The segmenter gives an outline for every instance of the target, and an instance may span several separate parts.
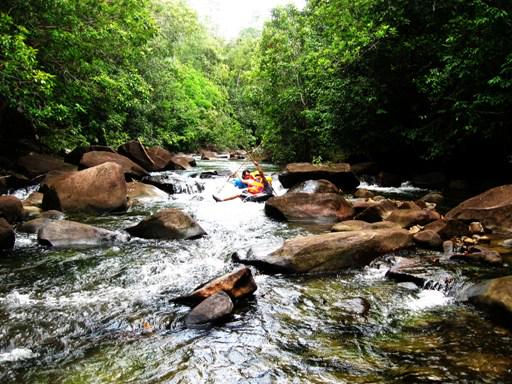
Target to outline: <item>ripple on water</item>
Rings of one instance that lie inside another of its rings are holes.
[[[171,299],[190,291],[198,285],[234,268],[230,255],[236,250],[308,233],[308,229],[276,222],[265,217],[262,204],[233,201],[216,204],[210,196],[224,186],[226,177],[204,180],[205,190],[199,194],[167,196],[132,207],[126,215],[78,216],[70,218],[115,230],[123,230],[162,208],[177,207],[192,215],[208,233],[206,237],[192,241],[165,241],[134,239],[111,248],[71,249],[46,249],[35,245],[35,237],[21,236],[14,252],[0,262],[0,382],[60,382],[233,383],[426,382],[511,382],[510,332],[496,327],[473,308],[454,302],[449,293],[402,286],[385,279],[386,261],[362,269],[314,276],[265,276],[253,270],[258,287],[254,298],[239,304],[227,324],[203,329],[187,329],[183,322],[189,308],[173,303]],[[366,314],[350,313],[341,304],[352,298],[364,298],[371,306]],[[241,163],[224,162],[208,163],[214,169],[234,171]]]

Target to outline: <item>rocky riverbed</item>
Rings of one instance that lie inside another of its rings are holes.
[[[31,155],[19,162],[29,169],[31,158],[40,167],[25,174],[37,178],[33,188],[6,188],[10,194],[0,197],[0,320],[0,377],[3,382],[346,382],[507,382],[512,379],[510,350],[511,332],[511,241],[512,193],[506,184],[446,208],[443,194],[409,184],[391,188],[376,184],[360,184],[350,165],[322,168],[309,165],[292,165],[283,171],[266,163],[264,167],[273,177],[278,196],[265,203],[243,203],[237,200],[215,204],[212,193],[227,193],[226,175],[244,165],[242,160],[200,160],[142,147],[136,141],[116,151],[85,148],[66,158],[74,164],[45,161],[41,155]],[[282,188],[280,178],[290,190]]]

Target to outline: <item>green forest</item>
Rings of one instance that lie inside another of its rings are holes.
[[[467,166],[505,164],[512,154],[511,116],[512,110],[512,1],[508,0],[309,0],[302,11],[292,6],[276,8],[262,30],[245,29],[236,40],[227,42],[216,36],[182,0],[1,0],[0,11],[0,137],[4,143],[27,131],[19,128],[26,125],[37,141],[56,152],[87,144],[117,145],[135,138],[148,145],[161,145],[171,150],[193,151],[206,146],[222,149],[248,148],[261,144],[276,162],[301,161],[320,162],[358,160],[447,163]]]

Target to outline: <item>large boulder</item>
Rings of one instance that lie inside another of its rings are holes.
[[[62,220],[51,222],[43,226],[38,232],[38,241],[41,245],[56,247],[94,246],[104,245],[108,245],[129,240],[129,236],[125,234],[104,229],[72,221]]]
[[[471,198],[463,202],[451,210],[446,215],[447,218],[461,220],[466,222],[479,221],[485,228],[499,232],[512,232],[512,184],[493,188],[477,196]]]
[[[92,151],[84,154],[81,159],[80,162],[81,167],[85,168],[89,168],[97,166],[107,162],[112,162],[117,164],[121,166],[124,174],[130,177],[139,178],[143,177],[148,175],[148,172],[140,166],[128,158],[120,154],[103,151]]]
[[[95,151],[103,151],[113,153],[117,153],[112,147],[108,146],[94,145],[89,146],[80,146],[73,149],[72,151],[65,155],[64,160],[68,163],[76,165],[80,165],[80,161],[84,154],[88,152]]]
[[[279,179],[284,188],[289,188],[304,181],[324,179],[333,183],[339,188],[344,191],[352,191],[356,189],[359,184],[359,180],[351,170],[350,164],[344,163],[340,163],[329,165],[314,165],[310,163],[292,163],[287,165],[283,173],[279,175]]]
[[[418,210],[420,209],[399,209],[391,212],[390,214],[385,220],[390,221],[396,223],[400,225],[404,228],[408,228],[414,225],[424,225],[439,219],[442,217],[438,212],[432,210],[426,209]]]
[[[288,193],[339,193],[340,189],[330,181],[322,179],[317,180],[307,180],[300,183],[296,185],[289,189]]]
[[[173,154],[165,149],[161,147],[150,147],[145,149],[148,154],[154,162],[157,168],[156,170],[162,171],[169,170],[187,170],[191,168],[196,165],[195,160],[192,156],[190,156],[183,154]]]
[[[199,152],[202,160],[213,160],[218,158],[218,154],[216,152],[203,149],[202,148]]]
[[[333,193],[316,193],[312,194],[306,193],[287,193],[284,195],[270,198],[265,204],[265,212],[268,216],[277,220],[327,222],[335,222],[351,218],[355,213],[350,203],[345,200],[341,195]]]
[[[281,247],[269,253],[260,252],[257,248],[251,248],[245,255],[239,254],[234,256],[235,260],[245,264],[253,265],[268,273],[298,273],[321,272],[334,272],[347,268],[364,266],[380,255],[413,246],[412,237],[405,229],[380,229],[378,230],[366,230],[347,232],[339,232],[303,237],[299,237],[285,241]]]
[[[140,141],[136,140],[132,140],[118,147],[118,153],[127,157],[146,170],[151,171],[157,171],[161,170],[155,163],[146,150],[146,149]]]
[[[135,200],[158,199],[166,199],[169,195],[165,192],[158,188],[152,185],[143,183],[137,181],[127,182],[127,193],[130,200]]]
[[[207,234],[190,216],[178,209],[172,208],[168,209],[164,209],[145,219],[135,226],[126,229],[127,232],[134,236],[142,238],[161,239],[196,239]]]
[[[22,220],[24,212],[23,205],[21,201],[17,197],[8,195],[0,196],[0,218],[3,218],[11,224]]]
[[[234,308],[234,305],[229,295],[222,291],[207,298],[198,305],[189,313],[185,319],[186,326],[199,326],[220,321],[230,315]]]
[[[54,209],[65,212],[79,212],[83,211],[94,212],[125,211],[127,207],[127,189],[122,167],[116,163],[108,162],[85,170],[59,175],[53,178],[49,178],[42,187],[44,194],[42,206],[44,210],[49,210]]]
[[[0,250],[12,249],[14,247],[15,241],[15,233],[12,227],[4,218],[0,218]]]
[[[475,304],[491,311],[491,313],[498,315],[502,321],[506,322],[508,326],[512,326],[512,275],[504,277],[488,280],[475,285],[466,290],[465,299]]]
[[[179,302],[186,303],[194,305],[215,294],[222,291],[228,294],[232,300],[242,299],[250,296],[256,291],[257,287],[250,269],[246,267],[242,267],[242,268],[216,278],[196,288],[192,293],[175,299],[174,301]]]
[[[76,167],[70,164],[66,163],[61,159],[50,155],[31,152],[17,159],[17,165],[30,177],[35,177],[49,172],[58,170],[61,171],[72,171],[76,170]]]

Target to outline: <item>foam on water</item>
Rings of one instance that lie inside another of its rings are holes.
[[[16,348],[8,352],[6,352],[0,353],[0,363],[17,361],[24,360],[32,358],[39,356],[38,355],[27,348]]]

